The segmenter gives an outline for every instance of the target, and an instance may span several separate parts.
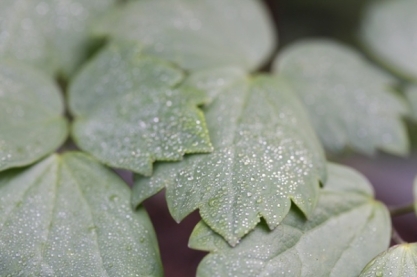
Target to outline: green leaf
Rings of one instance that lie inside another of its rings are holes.
[[[156,160],[173,161],[181,160],[184,153],[208,152],[212,150],[205,124],[204,115],[196,106],[205,102],[205,93],[180,85],[184,77],[182,71],[163,61],[142,54],[137,44],[124,43],[111,45],[101,52],[94,60],[87,64],[71,85],[69,92],[70,107],[75,119],[72,131],[74,139],[79,147],[93,155],[102,162],[110,166],[127,169],[145,175],[152,175],[152,162]]]
[[[0,3],[0,57],[12,57],[38,67],[49,73],[57,73],[58,70],[66,75],[71,74],[87,55],[89,43],[88,29],[93,19],[104,12],[115,3],[115,0],[62,0],[58,1],[54,0],[2,0]]]
[[[413,119],[417,121],[417,85],[415,84],[411,85],[409,85],[406,90],[406,96],[411,107]]]
[[[51,79],[43,74],[31,68],[15,63],[2,60],[0,63],[0,171],[8,168],[28,165],[36,161],[57,149],[65,140],[67,136],[67,122],[63,115],[64,111],[64,107],[60,92]]]
[[[314,40],[296,43],[285,50],[280,54],[275,62],[275,70],[282,76],[289,81],[302,100],[309,112],[310,118],[322,142],[328,151],[336,153],[342,151],[345,147],[349,147],[358,152],[371,155],[379,148],[391,153],[403,155],[408,152],[409,144],[405,126],[401,119],[402,116],[407,114],[408,110],[403,100],[392,92],[390,86],[396,81],[377,68],[366,62],[362,56],[354,50],[335,42],[326,40]]]
[[[167,200],[170,211],[175,220],[179,221],[198,207],[203,219],[232,245],[236,245],[240,238],[256,226],[261,216],[265,218],[270,228],[275,228],[290,210],[291,200],[308,216],[313,211],[319,195],[319,180],[325,180],[325,164],[322,150],[307,120],[301,105],[286,84],[279,79],[262,75],[248,78],[241,70],[233,68],[201,72],[192,75],[187,82],[207,91],[214,101],[205,109],[207,124],[215,151],[207,155],[195,155],[185,158],[183,162],[172,164],[158,164],[152,178],[140,178],[136,180],[133,195],[134,206],[165,187]]]
[[[327,184],[322,192],[317,208],[308,220],[296,209],[292,209],[285,219],[275,230],[271,231],[263,224],[259,225],[256,229],[245,237],[239,245],[234,248],[230,247],[223,239],[202,222],[197,225],[191,236],[189,244],[192,248],[212,252],[203,259],[198,268],[197,276],[240,276],[244,277],[259,276],[292,276],[315,277],[319,276],[344,277],[357,276],[366,264],[376,255],[389,246],[391,225],[389,213],[384,205],[374,200],[371,186],[363,176],[345,166],[329,165],[329,176]]]
[[[167,0],[143,0],[139,1],[131,1],[119,9],[111,13],[101,21],[94,28],[96,35],[101,36],[109,36],[114,39],[126,39],[139,41],[145,45],[145,52],[175,62],[183,68],[191,70],[204,69],[216,67],[234,65],[250,70],[255,70],[267,60],[275,47],[276,38],[268,14],[257,0],[196,0],[192,1],[186,0],[171,1]]]
[[[133,211],[129,202],[130,190],[117,175],[84,154],[78,153],[71,153],[60,156],[53,156],[25,170],[3,172],[0,176],[0,249],[0,271],[3,276],[110,276],[162,276],[162,272],[156,240],[151,223],[144,209]]]
[[[362,272],[359,277],[416,277],[417,275],[417,243],[410,244],[406,244],[398,245],[392,247],[388,250],[378,256],[368,264]]]
[[[389,0],[387,1],[371,1],[371,3],[364,13],[364,16],[361,25],[359,36],[362,42],[367,49],[369,54],[395,72],[403,77],[410,79],[417,80],[417,53],[416,49],[417,33],[417,2],[414,0]]]

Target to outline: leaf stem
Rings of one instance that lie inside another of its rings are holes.
[[[391,237],[393,241],[397,244],[403,244],[407,243],[399,234],[395,228],[393,228],[392,231],[392,237]]]
[[[393,207],[389,209],[392,217],[399,216],[410,213],[414,212],[414,203],[413,203],[398,207]]]

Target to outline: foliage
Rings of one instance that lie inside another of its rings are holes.
[[[417,276],[415,244],[404,242],[393,229],[396,245],[388,250],[392,227],[390,212],[386,205],[374,199],[373,189],[365,177],[349,168],[325,161],[348,150],[372,156],[380,150],[396,155],[408,155],[411,145],[404,118],[417,121],[417,79],[415,43],[417,39],[417,2],[413,0],[388,0],[338,3],[294,1],[293,6],[315,6],[328,12],[346,8],[351,13],[364,12],[356,32],[362,47],[326,39],[311,39],[289,44],[273,58],[278,41],[271,17],[259,0],[134,0],[128,1],[66,0],[0,1],[0,276],[163,276],[155,232],[141,203],[164,188],[170,212],[178,222],[198,208],[202,219],[191,235],[189,247],[210,252],[199,265],[198,276]],[[109,167],[127,170],[135,174],[133,189],[129,188]],[[367,59],[364,53],[373,58],[377,65]],[[68,152],[74,143],[77,151]],[[417,182],[413,192],[417,199]]]

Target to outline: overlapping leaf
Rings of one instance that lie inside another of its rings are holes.
[[[271,231],[263,224],[259,225],[256,229],[245,237],[239,245],[234,248],[230,247],[225,241],[202,222],[199,223],[193,232],[189,244],[193,248],[212,252],[200,263],[197,274],[198,277],[226,276],[245,277],[257,276],[316,277],[353,277],[358,275],[366,264],[376,255],[388,247],[390,238],[390,218],[387,209],[380,203],[374,200],[371,186],[364,177],[348,168],[335,165],[329,165],[329,179],[321,195],[317,208],[307,221],[296,209],[292,209],[285,219],[275,230]]]
[[[130,192],[128,187],[113,173],[85,155],[77,153],[70,153],[62,156],[53,156],[25,170],[10,171],[1,173],[0,179],[0,271],[2,276],[110,276],[162,276],[156,239],[150,222],[145,211],[141,208],[134,213],[129,202]]]
[[[415,85],[409,85],[406,90],[406,94],[408,101],[410,104],[412,112],[412,117],[413,115],[414,120],[417,120],[417,85],[413,84]]]
[[[385,276],[394,277],[417,277],[417,246],[416,242],[411,244],[407,244],[397,245],[391,248],[387,251],[381,254],[368,264],[359,277],[387,277]]]
[[[193,155],[176,164],[158,164],[152,178],[138,178],[134,188],[133,203],[136,205],[165,187],[167,200],[170,211],[174,218],[179,221],[198,207],[203,219],[217,232],[226,238],[229,243],[234,245],[259,222],[261,216],[265,218],[270,228],[275,228],[289,211],[292,201],[307,215],[311,214],[318,200],[319,180],[325,180],[325,168],[322,150],[307,120],[301,105],[283,81],[276,78],[265,76],[248,77],[240,69],[230,69],[211,70],[193,74],[187,82],[207,91],[213,101],[205,110],[211,140],[215,149],[213,153],[206,155]]]
[[[128,169],[146,175],[151,175],[152,169],[152,162],[156,160],[173,161],[182,159],[183,153],[208,152],[212,149],[205,124],[204,116],[197,106],[205,101],[205,93],[182,86],[183,72],[169,64],[154,58],[142,55],[139,48],[136,44],[122,43],[111,45],[104,50],[82,70],[72,84],[69,93],[70,108],[75,118],[72,132],[77,145],[84,150],[91,153],[102,162],[115,167]]]
[[[65,139],[67,135],[67,123],[63,116],[64,108],[63,102],[58,88],[54,85],[53,80],[31,68],[12,62],[2,60],[0,63],[0,171],[8,168],[27,165],[54,151]]]
[[[145,52],[170,60],[178,64],[183,68],[193,70],[233,65],[242,67],[249,70],[253,70],[259,67],[268,57],[273,49],[276,39],[268,16],[258,0],[197,0],[193,1],[185,0],[172,1],[168,0],[142,0],[140,1],[132,1],[120,9],[111,13],[96,26],[95,33],[102,36],[109,36],[114,39],[130,39],[139,41],[145,45]]]
[[[363,57],[348,47],[331,41],[318,40],[301,42],[291,46],[278,56],[275,66],[277,72],[290,82],[292,86],[301,98],[309,112],[310,118],[322,142],[328,150],[336,153],[341,151],[347,146],[361,153],[372,154],[379,148],[388,152],[402,155],[408,152],[408,139],[405,127],[400,117],[408,113],[407,107],[401,98],[390,91],[390,87],[394,82],[391,77],[366,62]]]
[[[387,0],[383,1],[373,1],[364,14],[359,35],[364,45],[368,50],[369,54],[373,56],[379,61],[384,64],[397,73],[406,78],[417,80],[417,53],[416,49],[417,33],[417,2],[414,0]]]
[[[37,66],[50,73],[55,73],[59,71],[67,75],[72,73],[85,57],[88,51],[89,39],[88,32],[88,28],[92,20],[112,6],[115,0],[21,0],[2,0],[0,3],[0,57],[12,57],[17,59]]]

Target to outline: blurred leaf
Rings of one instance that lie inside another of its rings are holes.
[[[12,57],[30,64],[34,65],[52,74],[58,71],[68,75],[72,74],[78,65],[86,58],[89,43],[88,28],[92,20],[112,6],[115,0],[18,0],[0,0],[0,57]]]
[[[369,54],[398,74],[409,79],[417,80],[417,43],[417,1],[413,0],[382,0],[380,1],[372,1],[364,14],[359,35],[362,42],[367,49]]]
[[[194,210],[199,208],[201,216],[213,229],[224,237],[232,245],[236,245],[240,238],[256,226],[261,216],[265,218],[270,228],[275,228],[290,210],[291,200],[308,216],[313,211],[318,198],[319,180],[325,180],[325,163],[322,150],[308,122],[301,105],[283,81],[267,76],[248,77],[242,70],[230,68],[229,69],[211,70],[193,74],[187,82],[208,92],[213,101],[205,110],[210,135],[215,150],[212,154],[187,156],[182,162],[173,164],[158,164],[152,178],[139,178],[136,182],[133,195],[133,204],[137,205],[163,188],[167,187],[166,196],[171,214],[178,222]]]
[[[175,161],[182,159],[183,153],[208,152],[212,150],[203,114],[196,106],[203,103],[206,97],[203,92],[181,86],[183,75],[182,71],[163,61],[143,55],[136,44],[125,43],[111,45],[98,54],[92,61],[87,64],[73,82],[70,88],[69,95],[70,107],[75,119],[72,131],[74,139],[80,148],[92,154],[103,163],[115,167],[127,169],[145,175],[152,175],[152,162],[156,160]]]
[[[397,245],[391,248],[387,251],[377,256],[374,260],[370,262],[362,272],[359,277],[387,277],[385,276],[394,277],[417,277],[417,246],[416,242],[411,244],[407,244]]]
[[[409,144],[405,126],[400,117],[408,113],[407,107],[402,99],[390,91],[390,87],[395,81],[388,75],[365,61],[361,55],[347,47],[332,41],[322,40],[300,42],[290,46],[280,54],[275,62],[275,70],[290,83],[301,98],[309,112],[310,118],[322,142],[329,151],[336,153],[342,151],[345,147],[349,147],[361,153],[372,155],[379,148],[391,153],[403,155],[408,152]]]
[[[128,187],[113,173],[85,155],[77,153],[72,153],[61,156],[53,156],[25,170],[3,172],[0,176],[0,269],[2,276],[152,276],[163,276],[156,241],[152,226],[144,209],[133,212],[129,202],[130,192]]]
[[[259,276],[292,276],[315,277],[319,276],[346,277],[357,276],[362,269],[370,259],[387,248],[389,244],[391,224],[389,214],[385,206],[374,200],[371,186],[363,176],[345,166],[329,165],[329,179],[321,195],[317,208],[307,221],[296,209],[292,209],[285,219],[275,230],[270,231],[263,223],[246,236],[239,245],[234,248],[230,247],[225,241],[202,222],[197,225],[190,238],[190,248],[213,252],[205,257],[199,266],[197,276],[240,276],[244,277]]]
[[[406,96],[411,107],[413,119],[417,121],[417,85],[415,84],[411,85],[409,85],[406,90]]]
[[[63,101],[59,90],[55,85],[52,79],[33,69],[16,63],[2,60],[0,63],[0,171],[8,168],[28,165],[36,161],[57,149],[65,140],[68,132],[66,119],[63,117],[64,109]]]
[[[114,39],[124,39],[137,40],[145,45],[145,52],[154,55],[173,61],[185,69],[194,70],[233,65],[242,67],[248,70],[255,70],[264,63],[274,49],[276,40],[271,22],[267,13],[257,0],[197,0],[193,1],[185,0],[172,1],[168,0],[144,0],[130,2],[120,9],[111,13],[97,24],[95,28],[95,33],[100,36],[109,36]]]

